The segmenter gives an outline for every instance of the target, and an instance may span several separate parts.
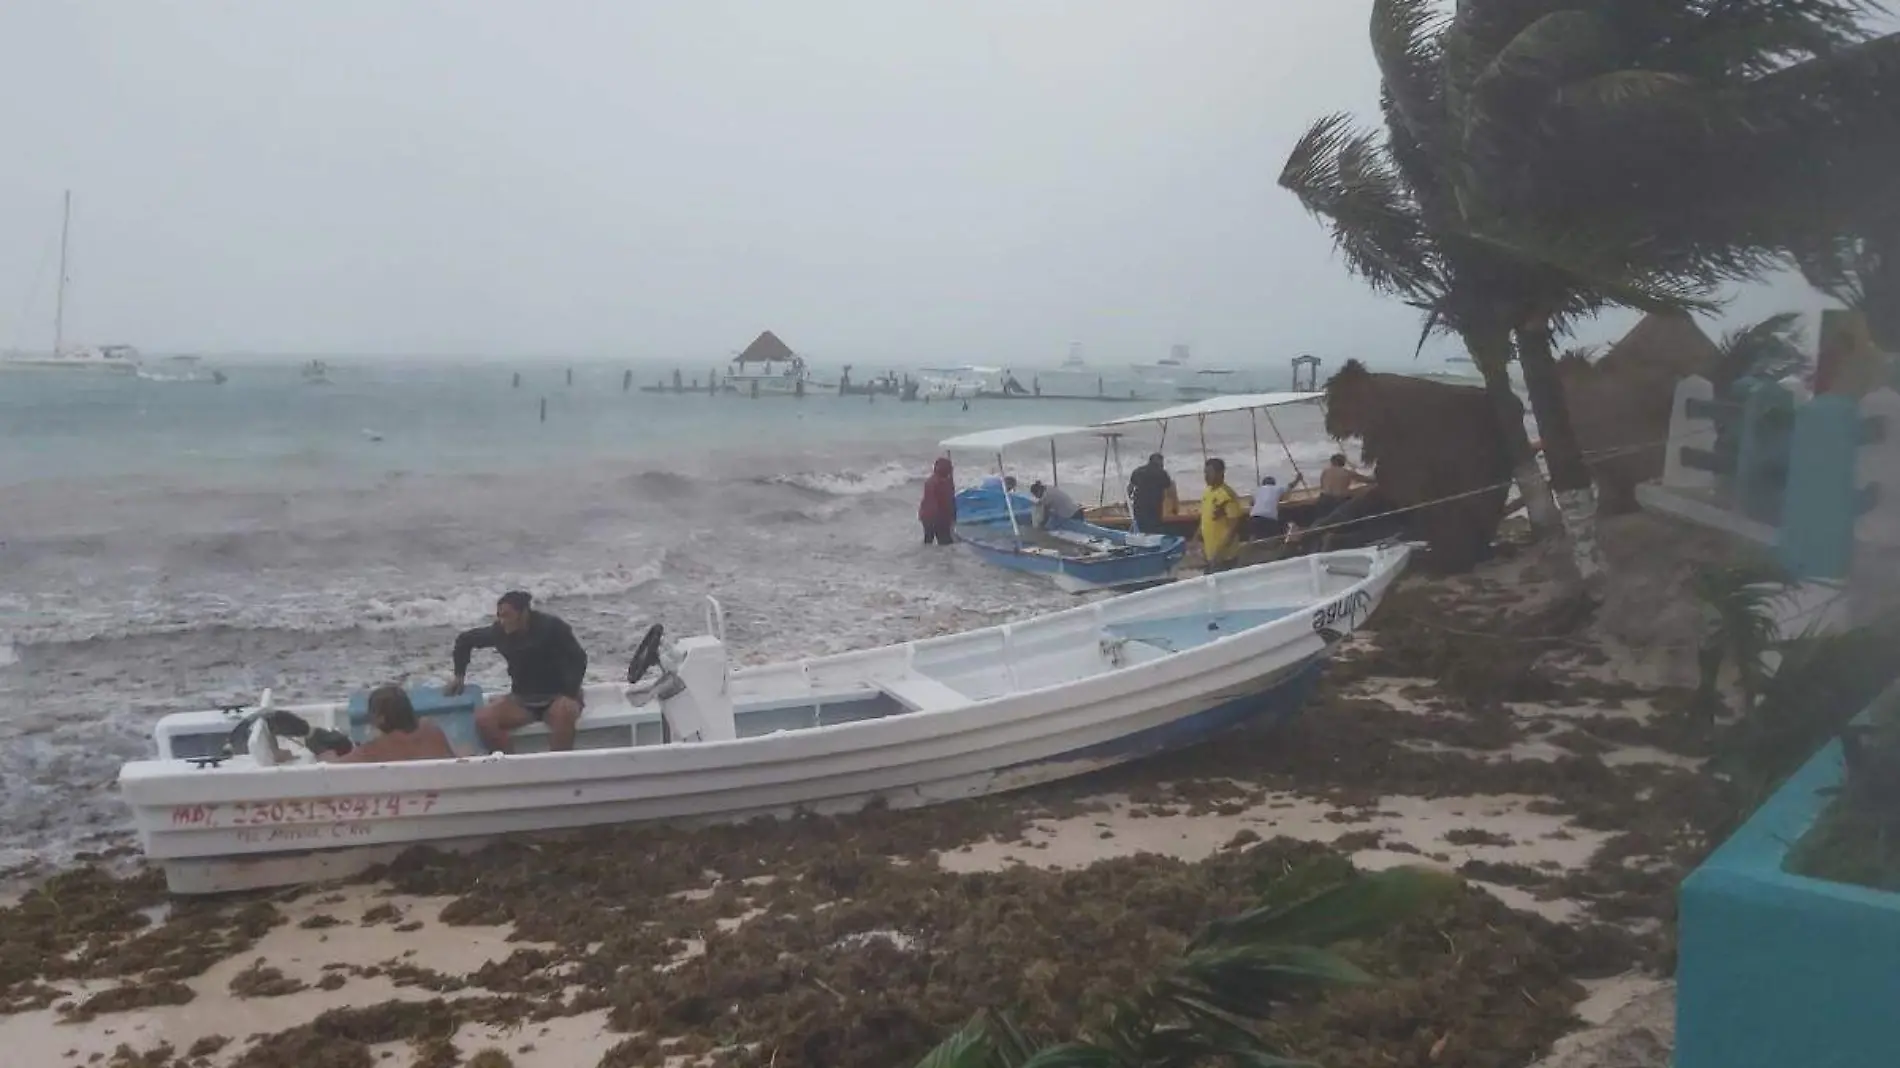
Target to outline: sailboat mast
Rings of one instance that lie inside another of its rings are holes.
[[[67,282],[67,264],[71,198],[70,189],[64,193],[58,281],[57,285],[54,356],[58,357],[63,350],[63,320],[65,293]]]

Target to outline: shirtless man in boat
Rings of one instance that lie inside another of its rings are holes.
[[[484,705],[475,714],[476,729],[491,752],[509,752],[509,732],[538,720],[547,724],[551,751],[571,750],[583,706],[582,687],[588,658],[569,625],[554,615],[531,609],[530,594],[511,590],[498,600],[494,623],[461,633],[455,641],[452,656],[453,678],[442,688],[446,696],[461,693],[473,649],[494,648],[506,660],[512,691]]]
[[[367,701],[368,723],[377,732],[374,738],[340,755],[334,752],[319,753],[319,760],[338,763],[373,763],[435,759],[452,759],[457,756],[443,731],[435,723],[418,717],[406,692],[397,685],[382,685],[372,691]]]

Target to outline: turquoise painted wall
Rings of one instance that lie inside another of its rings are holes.
[[[1797,772],[1754,816],[1683,883],[1680,893],[1676,1068],[1895,1068],[1900,1065],[1900,895],[1788,874],[1781,868],[1790,846],[1809,829],[1844,776],[1840,746],[1832,742]],[[1875,704],[1894,699],[1895,689]]]
[[[1857,400],[1843,396],[1822,394],[1795,410],[1776,556],[1784,569],[1797,578],[1841,579],[1847,575],[1853,552],[1855,525],[1861,515],[1861,501],[1856,485],[1856,465],[1863,438]]]

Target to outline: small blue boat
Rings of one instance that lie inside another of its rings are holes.
[[[1059,588],[1074,593],[1149,585],[1171,579],[1186,550],[1186,540],[1178,536],[1120,531],[1073,519],[1059,520],[1040,530],[1033,523],[1034,503],[1027,495],[1008,493],[993,483],[957,493],[957,538],[985,561],[1005,568],[1048,576]],[[987,431],[945,440],[943,447],[995,449],[1000,472],[1002,449],[1010,444],[1088,431],[1084,428],[1033,426]]]

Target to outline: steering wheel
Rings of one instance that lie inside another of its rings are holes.
[[[637,684],[652,669],[659,664],[661,648],[664,632],[663,625],[657,623],[649,627],[636,649],[629,663],[627,679],[630,685]]]

